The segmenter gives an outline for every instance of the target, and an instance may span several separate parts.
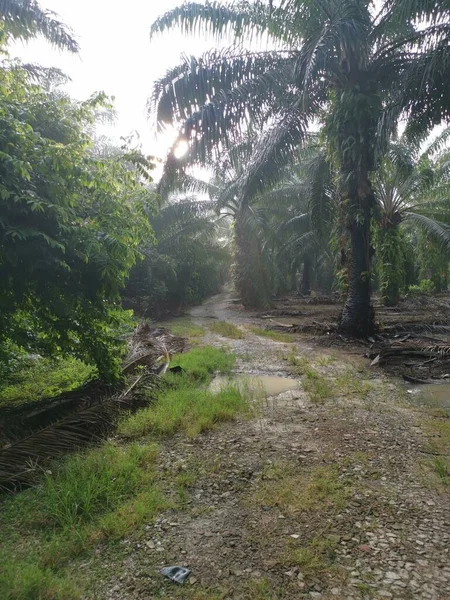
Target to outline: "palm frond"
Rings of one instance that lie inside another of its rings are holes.
[[[152,24],[150,32],[150,38],[175,27],[179,28],[183,34],[200,35],[208,34],[216,38],[216,41],[232,36],[236,38],[245,38],[250,40],[270,33],[270,25],[275,23],[268,5],[259,0],[252,2],[241,1],[233,4],[221,4],[217,2],[207,2],[203,4],[192,2],[187,2],[165,13]]]
[[[212,118],[216,110],[219,116],[221,106],[226,104],[231,112],[240,112],[240,117],[234,121],[239,122],[243,117],[242,110],[243,106],[255,116],[274,93],[279,99],[281,95],[280,84],[284,70],[289,68],[292,54],[284,52],[259,52],[239,51],[235,48],[229,48],[224,50],[208,52],[199,58],[184,56],[181,64],[167,72],[165,76],[156,82],[148,105],[149,113],[155,120],[157,127],[164,123],[173,123],[193,118],[200,112],[200,118],[208,118],[208,126],[212,127]],[[185,123],[185,136],[189,136],[189,126]]]
[[[75,53],[79,51],[79,46],[71,30],[59,20],[54,12],[42,9],[38,3],[34,0],[0,0],[0,22],[3,22],[7,34],[13,38],[26,41],[39,35],[42,36],[53,45],[59,48],[68,50]]]
[[[278,181],[283,169],[293,157],[298,147],[306,137],[306,133],[308,121],[308,115],[298,110],[293,110],[281,117],[275,125],[263,136],[255,149],[254,154],[245,174],[240,180],[241,198],[244,203],[248,203],[256,194],[264,190],[266,186],[270,185]]]
[[[404,215],[405,220],[412,222],[419,226],[424,232],[435,240],[444,251],[450,253],[450,226],[435,220],[422,214],[415,212],[405,212]]]

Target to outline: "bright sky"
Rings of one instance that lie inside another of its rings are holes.
[[[197,55],[212,48],[214,41],[200,38],[186,38],[175,30],[157,37],[151,43],[149,37],[150,25],[159,15],[180,4],[183,0],[129,0],[124,4],[107,0],[40,0],[41,6],[57,13],[63,22],[72,27],[82,49],[78,56],[56,50],[42,39],[34,40],[25,45],[17,43],[10,48],[11,54],[25,61],[59,68],[73,79],[66,88],[70,95],[79,100],[85,99],[98,90],[115,97],[115,106],[119,117],[113,128],[105,129],[101,132],[117,140],[135,130],[139,132],[144,152],[163,157],[170,143],[167,138],[156,143],[146,113],[146,103],[151,91],[153,81],[163,75],[167,68],[178,64],[181,53],[187,53]]]

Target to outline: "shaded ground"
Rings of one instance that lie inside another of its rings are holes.
[[[334,598],[450,599],[448,490],[433,465],[437,454],[450,452],[438,443],[434,420],[448,424],[448,416],[408,404],[404,387],[386,377],[379,369],[371,370],[360,352],[314,348],[313,340],[294,334],[289,345],[251,333],[249,327],[263,322],[259,315],[246,314],[224,294],[190,311],[194,322],[208,329],[210,322],[225,321],[236,324],[245,337],[236,340],[208,331],[200,343],[229,347],[238,357],[236,372],[296,377],[299,387],[269,399],[256,393],[254,415],[189,441],[179,435],[163,446],[159,470],[162,481],[182,476],[184,483],[179,493],[184,509],[165,513],[118,548],[99,548],[95,560],[77,566],[77,576],[94,581],[87,598],[127,600],[157,598],[229,599]],[[193,570],[188,584],[179,587],[161,578],[160,567],[179,563]],[[307,305],[308,318],[325,320],[322,306]],[[327,307],[331,321],[338,307]]]

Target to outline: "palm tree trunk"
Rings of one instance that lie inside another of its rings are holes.
[[[348,222],[350,231],[351,251],[349,270],[349,283],[347,297],[343,309],[338,328],[338,332],[356,337],[365,338],[373,334],[375,326],[374,317],[374,311],[371,301],[370,274],[371,249],[370,236],[370,211],[373,201],[373,193],[367,176],[364,186],[358,186],[353,198],[349,198],[350,205]]]
[[[235,287],[244,306],[255,307],[264,307],[270,305],[267,278],[262,259],[260,243],[255,233],[249,229],[241,219],[237,218],[234,224],[234,274]]]
[[[307,254],[305,254],[303,262],[303,270],[301,286],[301,293],[304,295],[309,295],[311,291],[311,276],[312,264],[311,257]]]

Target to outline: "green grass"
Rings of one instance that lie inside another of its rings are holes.
[[[74,358],[68,357],[54,360],[43,358],[27,359],[23,360],[13,376],[9,378],[6,384],[0,388],[0,407],[22,404],[56,396],[62,393],[78,388],[90,379],[96,376],[97,372],[95,367],[86,364]]]
[[[292,339],[292,335],[285,333],[281,333],[273,330],[269,330],[253,326],[248,328],[253,334],[273,340],[278,342],[289,343],[294,343],[295,340]]]
[[[333,385],[327,378],[321,375],[315,370],[312,368],[307,368],[304,372],[302,379],[302,384],[303,388],[308,394],[312,402],[321,403],[333,395]]]
[[[232,370],[236,360],[236,356],[225,351],[211,346],[202,346],[204,347],[194,348],[189,352],[184,354],[180,354],[174,357],[171,366],[179,365],[186,371],[189,378],[197,382],[209,382],[213,373],[229,374]]]
[[[368,398],[367,397],[373,388],[370,382],[363,380],[354,373],[352,372],[346,372],[336,377],[335,382],[337,392],[343,396],[356,395],[362,399]]]
[[[293,543],[288,555],[287,560],[293,565],[299,566],[301,571],[306,577],[317,576],[330,569],[334,562],[336,557],[336,551],[338,543],[334,536],[315,536],[305,545],[296,548]]]
[[[116,510],[139,492],[152,485],[154,474],[153,470],[158,452],[158,448],[155,444],[143,445],[133,444],[123,447],[108,441],[104,446],[71,456],[63,464],[56,474],[47,474],[39,488],[34,492],[37,518],[46,527],[62,529],[80,526],[98,521],[99,517]]]
[[[204,431],[214,428],[217,423],[233,420],[237,413],[246,411],[247,405],[246,396],[236,387],[230,385],[216,393],[190,386],[168,391],[161,395],[155,405],[147,409],[137,412],[119,425],[119,433],[130,438],[141,437],[148,434],[163,435],[171,435],[182,430],[188,437],[195,437]]]
[[[0,520],[2,553],[2,566],[6,567],[0,577],[0,597],[15,600],[29,599],[34,600],[44,599],[53,600],[78,598],[77,588],[66,572],[71,560],[90,552],[98,543],[119,539],[151,521],[161,510],[169,508],[174,504],[163,495],[155,476],[155,470],[158,448],[155,444],[119,446],[111,441],[100,447],[70,456],[53,466],[37,488],[27,490],[14,497],[6,497],[3,502]],[[14,585],[10,584],[14,573]]]
[[[450,485],[450,459],[446,458],[436,458],[432,463],[434,471],[442,484],[447,486]]]
[[[229,338],[236,339],[241,339],[245,338],[244,332],[235,325],[231,323],[223,321],[217,321],[210,324],[209,328],[212,332]]]
[[[59,577],[53,573],[50,569],[40,567],[35,563],[23,561],[12,563],[6,558],[2,562],[2,569],[0,573],[0,597],[4,600],[78,600],[81,595],[74,582],[70,579],[66,577]]]
[[[424,428],[427,435],[430,450],[439,456],[433,459],[428,461],[428,465],[439,484],[446,486],[450,486],[450,421],[447,410],[438,409],[434,411],[433,415],[424,422]]]
[[[310,511],[318,512],[322,510],[343,508],[350,492],[346,485],[340,480],[337,468],[325,466],[314,468],[308,472],[299,473],[289,468],[274,470],[270,479],[262,479],[256,490],[253,490],[249,502],[256,505],[278,507],[291,513]]]
[[[77,600],[84,595],[85,582],[73,576],[77,570],[77,561],[82,557],[91,557],[98,544],[111,544],[127,536],[138,536],[144,525],[150,523],[159,512],[169,509],[181,509],[188,505],[189,489],[195,481],[196,472],[188,472],[166,479],[157,468],[159,446],[153,441],[139,440],[121,445],[118,441],[109,441],[97,448],[92,448],[54,463],[44,475],[39,486],[16,495],[2,498],[0,508],[0,598],[8,600]],[[215,394],[205,388],[215,372],[230,373],[236,358],[220,349],[204,347],[176,357],[174,361],[187,371],[183,375],[168,374],[155,404],[124,420],[119,427],[133,438],[151,431],[153,435],[170,435],[182,431],[192,437],[247,409],[246,395],[231,385]]]
[[[191,341],[196,341],[200,338],[205,334],[205,329],[202,327],[193,323],[189,318],[183,317],[167,322],[161,323],[161,326],[167,327],[171,332],[175,335],[187,338]]]

